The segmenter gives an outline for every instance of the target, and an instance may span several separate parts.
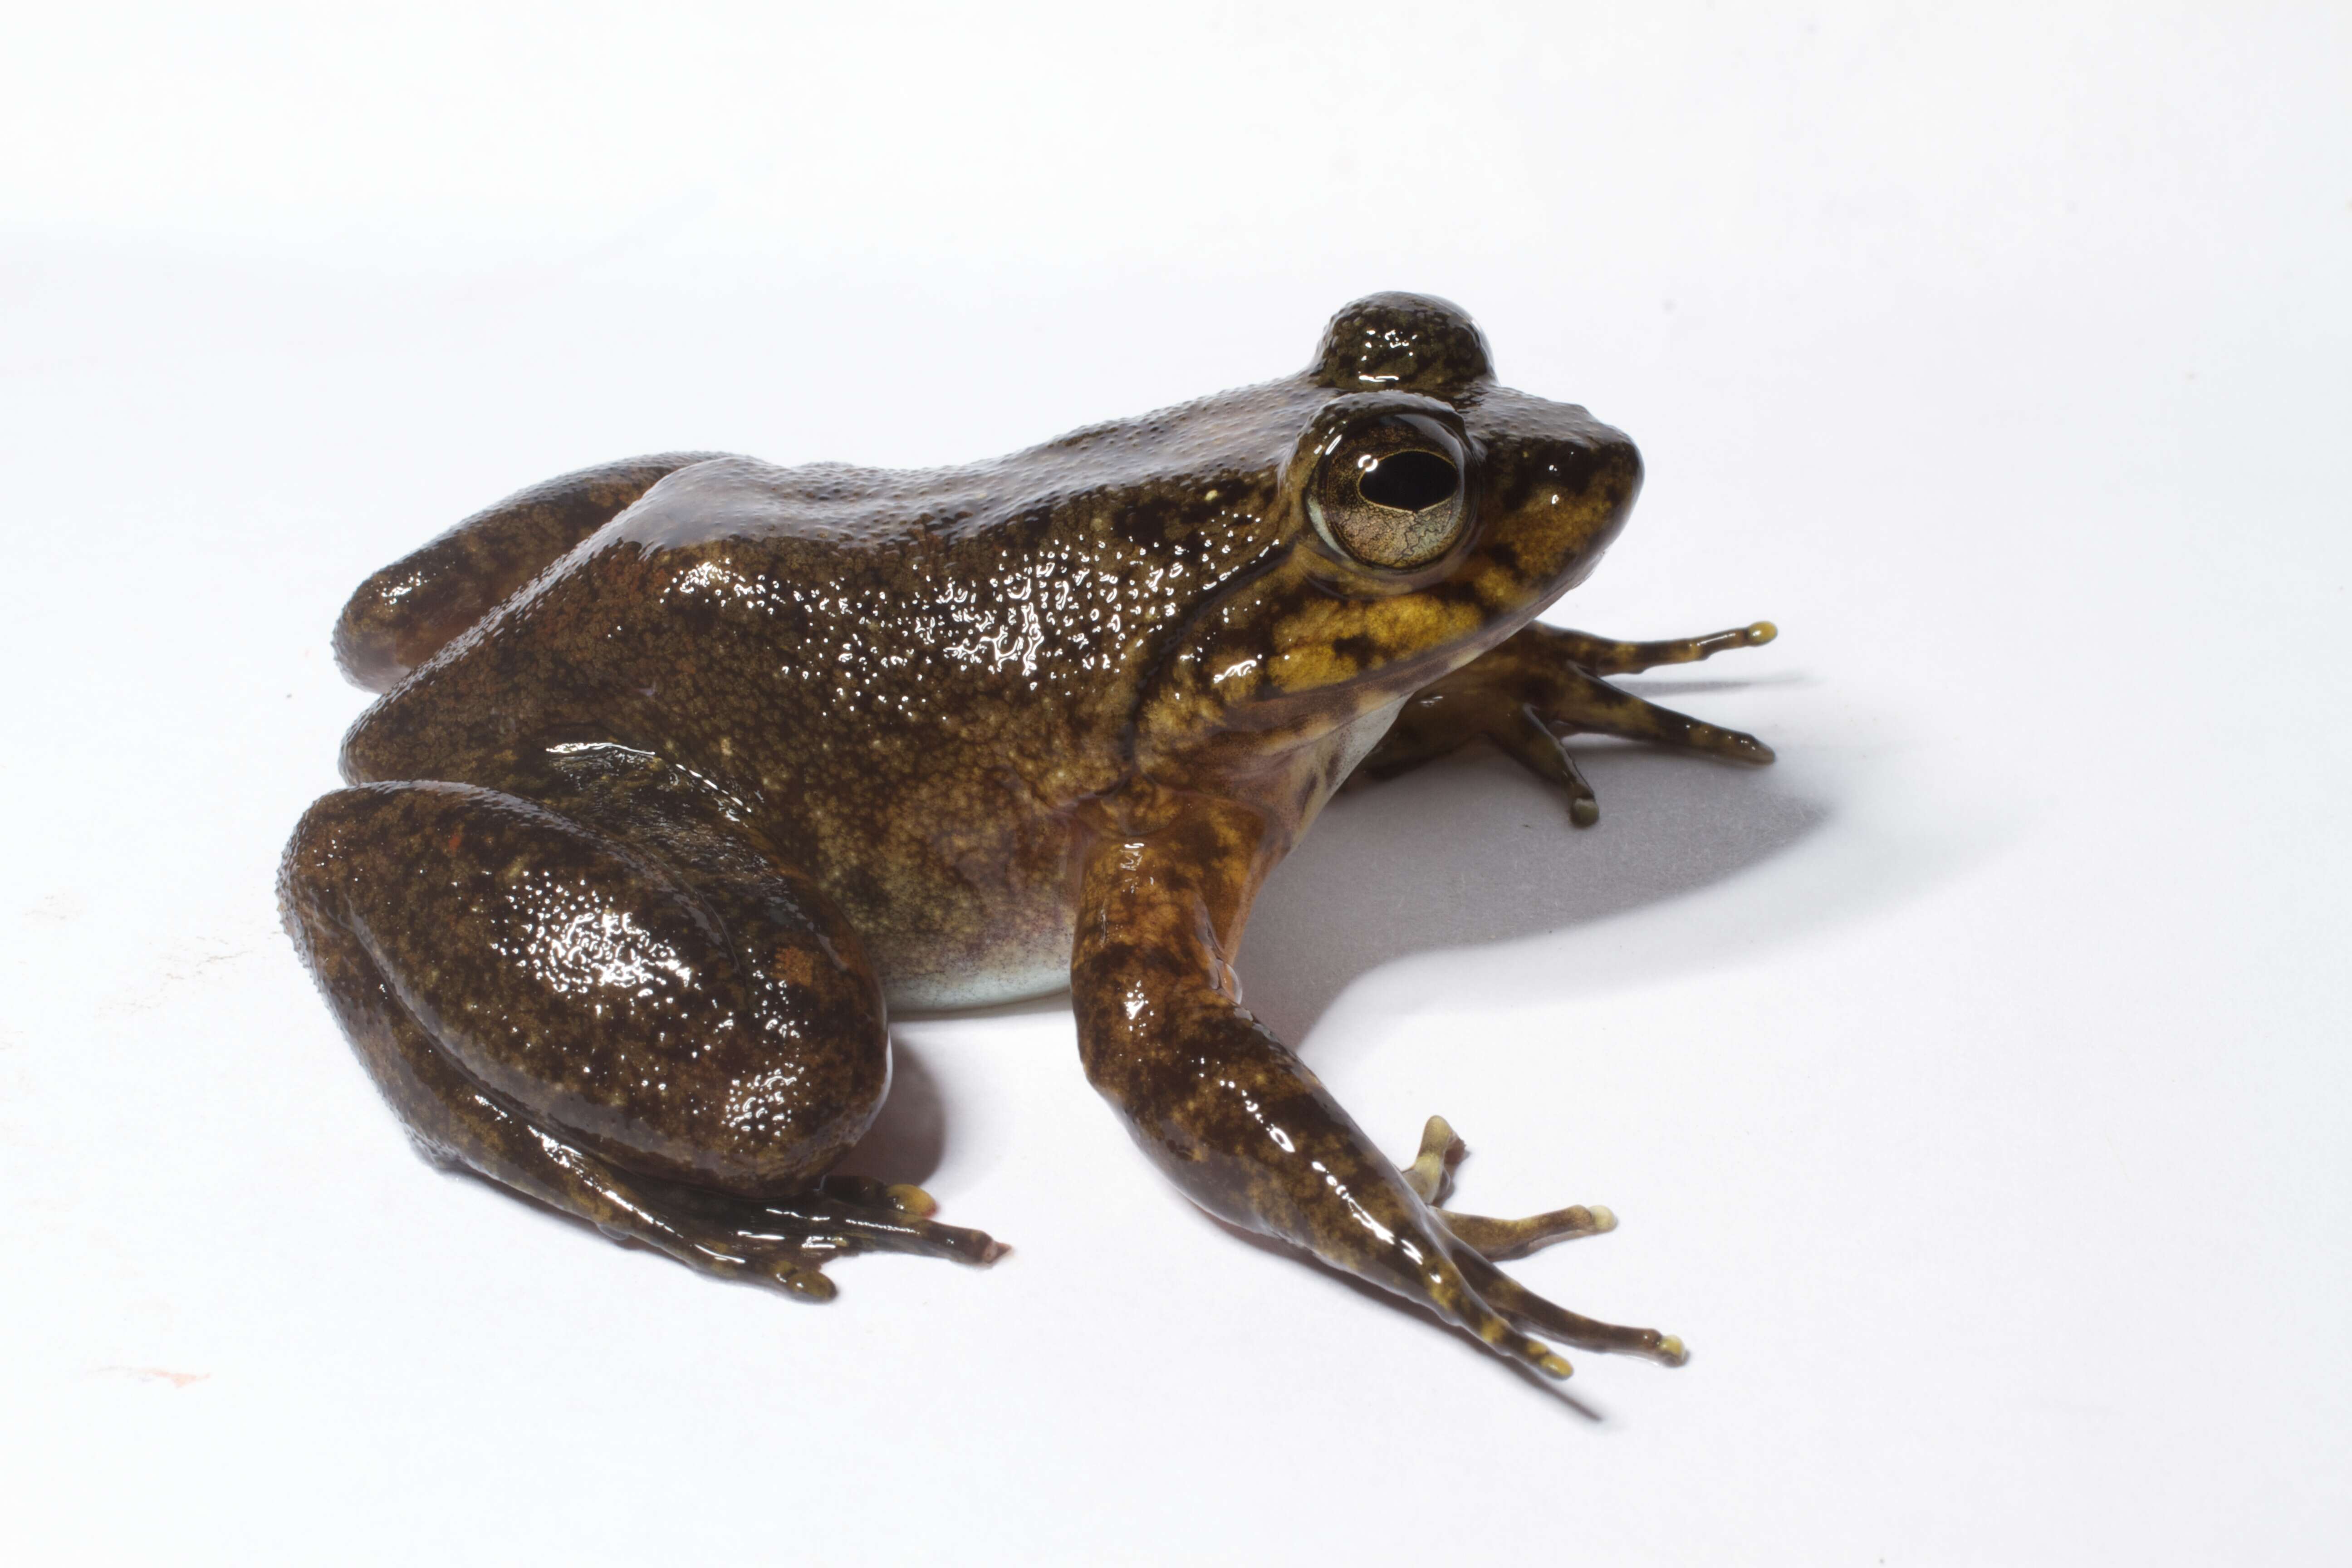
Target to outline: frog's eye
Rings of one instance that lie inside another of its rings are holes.
[[[1453,436],[1431,419],[1409,418],[1387,422],[1332,449],[1306,493],[1307,509],[1319,533],[1336,551],[1362,564],[1396,571],[1423,566],[1444,555],[1462,534],[1465,513],[1462,456]]]

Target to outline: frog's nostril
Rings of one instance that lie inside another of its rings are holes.
[[[1367,465],[1359,475],[1358,490],[1364,500],[1373,504],[1406,511],[1417,511],[1452,499],[1459,484],[1458,471],[1450,461],[1430,451],[1410,450],[1384,457]]]

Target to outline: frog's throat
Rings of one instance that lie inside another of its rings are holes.
[[[1224,700],[1212,683],[1207,690],[1168,683],[1145,697],[1131,730],[1131,761],[1139,771],[1154,773],[1184,758],[1252,773],[1279,755],[1318,745],[1336,731],[1361,725],[1370,715],[1385,712],[1391,721],[1401,703],[1481,656],[1521,629],[1548,605],[1549,601],[1493,616],[1437,645],[1336,679]]]

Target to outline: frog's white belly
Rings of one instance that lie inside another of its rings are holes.
[[[1077,911],[1067,909],[1026,909],[1005,920],[982,957],[951,971],[884,973],[886,995],[892,1011],[933,1011],[983,1007],[1060,993],[1067,988]],[[1388,731],[1406,700],[1399,698],[1341,726],[1299,754],[1301,765],[1322,768],[1333,785],[1344,780]],[[1310,799],[1299,830],[1311,822],[1332,792],[1326,788]]]
[[[891,1012],[954,1010],[982,1007],[1055,994],[1068,988],[1074,925],[1055,940],[1048,937],[1005,944],[1003,951],[990,953],[988,962],[967,967],[959,973],[884,977],[887,1000]]]

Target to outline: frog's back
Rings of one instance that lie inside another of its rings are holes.
[[[818,878],[867,938],[899,998],[940,1004],[1005,990],[1006,942],[1045,980],[1066,961],[1076,804],[1115,785],[1127,767],[1128,725],[1160,641],[1203,596],[1268,550],[1269,473],[1247,461],[1255,439],[1201,440],[1201,426],[1175,409],[1160,418],[1098,427],[997,462],[911,474],[824,465],[788,469],[731,457],[679,469],[384,697],[346,739],[343,768],[352,781],[428,777],[509,788],[520,759],[563,743],[621,743],[696,770],[744,801],[772,844]],[[1264,397],[1245,433],[1296,398]]]

